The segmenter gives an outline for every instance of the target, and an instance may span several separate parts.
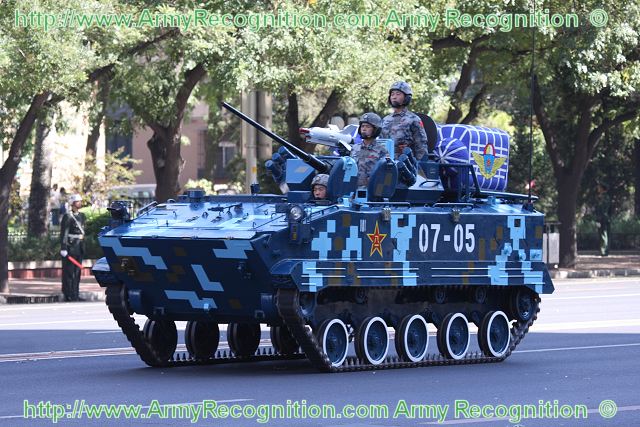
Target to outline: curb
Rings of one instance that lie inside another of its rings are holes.
[[[549,273],[552,279],[581,279],[588,278],[617,277],[640,276],[640,269],[598,269],[594,270],[585,270],[581,271],[571,270],[551,270]]]
[[[38,294],[4,294],[0,295],[0,305],[5,304],[30,304],[53,303],[63,302],[63,294],[60,293],[46,295]],[[80,291],[79,296],[83,302],[90,302],[105,301],[106,297],[104,292],[90,291]]]

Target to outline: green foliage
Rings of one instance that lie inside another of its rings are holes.
[[[611,250],[640,250],[640,220],[633,218],[614,218],[612,222],[609,236],[610,246]],[[598,223],[593,220],[584,220],[579,223],[577,228],[578,242],[578,250],[595,250],[599,249],[600,240],[599,242]]]
[[[89,191],[83,194],[80,188],[81,179],[77,179],[78,185],[79,186],[73,189],[83,195],[84,200],[90,203],[94,201],[103,200],[108,200],[110,190],[117,186],[134,184],[136,176],[141,174],[141,171],[133,169],[132,166],[142,161],[135,159],[123,154],[124,148],[120,147],[116,152],[106,152],[104,160],[104,170],[98,166],[91,155],[87,155],[85,161],[89,167],[85,167],[83,176],[84,182],[89,182]]]
[[[185,185],[185,190],[190,189],[200,189],[204,190],[207,195],[214,194],[214,190],[212,182],[206,179],[201,179],[197,180],[189,179]]]
[[[53,260],[60,260],[60,244],[59,237],[55,235],[48,235],[44,238],[32,237],[27,237],[17,242],[10,242],[8,249],[8,258],[10,262],[30,261]]]
[[[635,140],[627,135],[621,126],[611,130],[610,134],[604,136],[603,142],[599,146],[590,165],[585,172],[581,194],[579,200],[586,218],[597,221],[604,217],[614,218],[625,212],[633,211],[633,200],[631,196],[633,192],[635,165],[630,159],[633,159]]]
[[[26,237],[20,240],[9,243],[8,254],[8,258],[10,262],[28,261],[59,260],[60,242],[60,238],[58,233],[50,233],[45,238]],[[96,210],[89,208],[84,208],[80,210],[86,215],[85,234],[85,259],[96,259],[104,256],[97,239],[98,232],[109,223],[110,215],[106,209]],[[18,229],[13,232],[21,231]]]

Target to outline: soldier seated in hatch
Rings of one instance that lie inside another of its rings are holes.
[[[367,186],[369,178],[375,166],[379,160],[390,156],[384,144],[375,139],[381,134],[382,120],[376,113],[368,112],[361,116],[359,123],[358,133],[362,139],[362,144],[353,145],[350,156],[356,161],[358,170],[358,186]]]
[[[314,177],[311,185],[313,196],[313,200],[326,200],[327,196],[327,187],[328,183],[329,175],[325,174],[319,174]]]

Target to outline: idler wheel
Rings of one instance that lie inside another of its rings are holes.
[[[177,345],[177,329],[174,321],[165,319],[155,320],[147,319],[143,328],[143,334],[163,362],[166,362],[170,360],[176,349]]]
[[[422,315],[408,315],[403,318],[395,336],[395,344],[398,355],[405,361],[416,362],[423,360],[427,352],[429,338],[427,322]]]
[[[346,325],[339,319],[335,318],[324,321],[318,331],[318,340],[322,348],[323,352],[328,358],[332,366],[336,367],[341,366],[346,358],[347,354],[349,340]]]
[[[185,333],[185,343],[188,351],[194,358],[199,360],[206,359],[213,357],[218,347],[220,335],[219,327],[216,322],[196,320],[187,322]]]
[[[366,363],[373,365],[377,365],[381,363],[385,360],[388,351],[389,343],[389,339],[387,325],[381,317],[369,317],[362,322],[358,329],[355,339],[355,347],[357,356]]]
[[[298,351],[299,345],[286,326],[271,326],[270,333],[271,341],[274,348],[277,353],[284,355],[290,355],[295,353]]]
[[[470,333],[466,317],[461,313],[449,313],[444,318],[438,330],[437,335],[438,349],[443,356],[448,359],[459,360],[464,357],[469,347],[470,339]]]
[[[509,347],[511,334],[509,321],[506,315],[501,311],[492,311],[485,315],[478,332],[478,338],[480,347],[484,354],[491,357],[502,357],[507,351]]]
[[[260,324],[254,323],[229,323],[227,331],[227,338],[230,349],[236,356],[243,357],[254,355],[259,346],[261,335]]]
[[[525,287],[520,287],[512,292],[509,299],[509,309],[511,317],[521,322],[528,322],[534,314],[536,305],[535,294],[529,289]]]

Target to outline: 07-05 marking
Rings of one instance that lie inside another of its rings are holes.
[[[459,253],[464,249],[469,253],[473,252],[475,248],[475,237],[473,231],[475,228],[475,224],[464,224],[464,228],[462,224],[456,224],[453,231],[453,240],[454,250]],[[427,252],[431,247],[431,252],[436,253],[437,249],[441,227],[441,224],[431,224],[430,226],[426,224],[421,224],[419,231],[419,247],[421,252]],[[451,241],[451,235],[446,234],[443,239],[446,243]],[[430,234],[432,235],[432,239],[430,239]]]

